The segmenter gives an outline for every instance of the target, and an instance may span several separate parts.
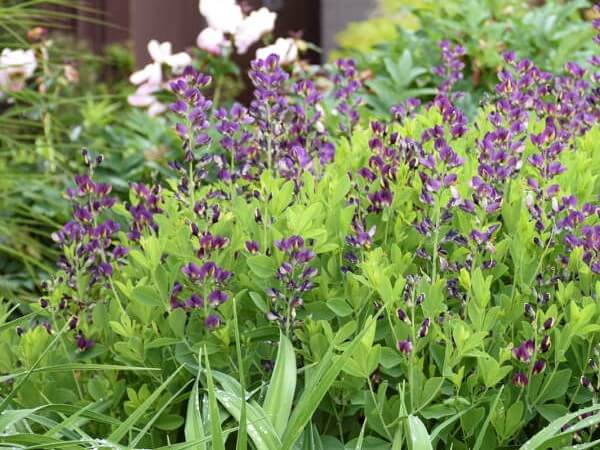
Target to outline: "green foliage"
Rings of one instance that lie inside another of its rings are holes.
[[[560,72],[567,61],[585,63],[594,51],[591,39],[595,33],[583,14],[592,6],[585,0],[562,2],[554,0],[541,2],[541,6],[532,6],[528,3],[505,0],[459,0],[442,2],[426,0],[380,0],[379,13],[366,21],[352,23],[336,37],[340,48],[333,53],[334,57],[349,56],[356,58],[361,68],[368,71],[372,78],[368,84],[371,90],[367,100],[377,114],[386,115],[390,107],[410,97],[429,99],[433,96],[437,80],[429,74],[429,68],[438,64],[436,46],[441,39],[448,39],[465,47],[467,54],[465,80],[459,84],[458,90],[466,92],[462,105],[470,115],[474,115],[477,104],[485,94],[491,92],[496,79],[496,71],[501,64],[501,52],[508,49],[515,51],[520,58],[529,58],[543,70]],[[406,68],[400,75],[390,64]]]

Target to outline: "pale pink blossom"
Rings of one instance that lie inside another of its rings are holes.
[[[277,14],[268,10],[267,8],[263,7],[258,10],[252,12],[240,23],[235,32],[235,43],[238,54],[246,53],[249,47],[259,40],[264,35],[272,31],[273,31]]]
[[[180,73],[187,65],[191,64],[191,56],[185,52],[172,53],[172,46],[170,42],[166,42],[160,43],[155,40],[151,40],[148,44],[147,48],[153,62],[147,65],[142,69],[133,73],[130,77],[130,83],[138,85],[147,82],[153,84],[160,84],[162,81],[162,65],[168,65],[174,73]]]
[[[266,59],[269,55],[274,54],[279,56],[281,64],[290,64],[297,60],[298,56],[298,47],[294,39],[290,38],[278,38],[274,44],[260,48],[256,52],[256,59]]]
[[[161,89],[161,85],[153,85],[149,83],[144,83],[137,88],[134,94],[128,96],[127,100],[130,105],[136,107],[147,108],[147,111],[150,116],[158,115],[166,110],[166,106],[160,102],[158,100],[154,94]]]
[[[241,23],[243,19],[243,14],[240,6],[236,4],[235,0],[199,0],[199,6],[200,12],[205,18],[209,27],[227,33],[233,34]]]
[[[198,47],[212,54],[218,55],[222,52],[223,48],[229,46],[229,41],[225,37],[224,33],[220,30],[215,29],[210,27],[208,27],[198,34],[196,42]]]
[[[19,49],[13,50],[5,48],[0,55],[0,90],[15,92],[23,89],[25,85],[25,81],[33,75],[37,67],[37,63],[34,51],[30,49],[26,50]]]

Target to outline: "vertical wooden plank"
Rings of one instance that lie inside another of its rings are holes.
[[[201,17],[198,8],[198,0],[130,0],[130,34],[134,44],[134,50],[137,66],[142,66],[150,61],[146,48],[148,40],[155,39],[162,41],[170,41],[173,45],[173,52],[184,50],[188,46],[194,45],[196,37],[202,27]]]

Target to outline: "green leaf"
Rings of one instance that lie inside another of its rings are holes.
[[[163,306],[164,303],[157,291],[153,288],[149,286],[137,286],[132,290],[131,295],[132,300],[136,301],[148,306]]]
[[[409,415],[407,419],[407,436],[409,449],[414,450],[433,450],[430,437],[425,426],[419,418],[413,415]]]
[[[291,410],[296,386],[297,374],[295,354],[293,346],[287,337],[281,332],[278,353],[273,373],[269,384],[264,402],[263,407],[279,436],[282,436],[287,424]]]
[[[188,401],[184,431],[186,442],[191,442],[204,439],[205,435],[200,410],[199,391],[200,365],[199,368],[198,373]],[[204,443],[197,446],[196,450],[206,450],[206,446]]]
[[[158,398],[161,394],[180,372],[184,366],[181,366],[172,373],[170,377],[151,393],[151,395],[141,404],[136,409],[122,424],[108,436],[107,440],[112,442],[117,443],[130,432],[139,420],[147,411],[150,407]]]
[[[581,409],[573,413],[568,414],[556,419],[526,442],[519,450],[541,450],[548,441],[564,434],[571,434],[581,427],[588,427],[596,423],[600,422],[600,414],[597,413],[584,419],[573,425],[567,430],[561,432],[562,427],[580,416],[584,414],[597,412],[600,408],[600,405],[595,405]]]
[[[211,371],[208,356],[205,348],[204,352],[206,369],[206,374],[208,390],[208,396],[210,420],[212,450],[225,450],[224,437],[221,427],[221,423],[217,400],[217,396]]]
[[[273,276],[276,268],[274,259],[268,257],[264,255],[255,255],[247,258],[247,262],[248,266],[253,273],[260,278],[267,279]]]
[[[282,438],[282,447],[278,450],[290,450],[298,439],[331,386],[346,363],[354,354],[359,347],[360,342],[369,330],[383,310],[381,309],[374,318],[372,317],[367,320],[363,328],[345,348],[342,354],[335,358],[334,351],[335,345],[330,345],[329,349],[315,368],[315,372],[311,380],[310,386],[306,386],[295,407],[290,418],[288,425]],[[338,340],[334,339],[334,344]]]

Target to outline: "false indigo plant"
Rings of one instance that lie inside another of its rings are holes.
[[[63,347],[46,355],[48,368],[69,362],[107,364],[112,371],[33,374],[28,381],[36,392],[46,383],[59,383],[76,397],[57,389],[52,401],[92,405],[105,396],[130,397],[110,417],[132,417],[132,405],[142,403],[157,420],[151,433],[130,445],[171,446],[184,433],[160,434],[159,429],[180,427],[201,388],[190,391],[190,408],[159,393],[165,380],[187,390],[194,379],[209,393],[210,409],[220,402],[231,430],[241,429],[234,376],[254,399],[246,411],[269,422],[260,433],[280,423],[266,411],[273,407],[274,385],[291,410],[301,403],[311,414],[291,412],[295,430],[272,435],[275,448],[291,448],[304,429],[336,449],[362,438],[381,448],[401,448],[404,435],[415,440],[414,430],[436,430],[434,447],[501,448],[520,446],[555,417],[589,406],[584,414],[595,414],[599,384],[600,192],[597,55],[588,66],[567,65],[563,74],[548,73],[506,51],[496,90],[469,121],[451,90],[461,78],[465,51],[460,45],[441,42],[443,65],[434,71],[443,78],[435,97],[422,105],[412,99],[394,107],[388,120],[369,120],[360,75],[353,60],[341,60],[329,69],[310,72],[283,69],[276,55],[251,63],[250,76],[255,92],[251,105],[234,104],[215,109],[202,92],[211,78],[189,67],[170,85],[177,99],[172,108],[183,150],[181,159],[170,162],[176,176],[154,185],[133,184],[129,201],[122,203],[112,196],[110,186],[94,180],[98,161],[85,152],[87,170],[66,193],[73,204],[73,218],[54,235],[62,253],[58,271],[47,284],[47,295],[30,305],[36,321],[18,324],[10,370],[32,367],[44,345],[64,328],[71,335]],[[597,438],[586,422],[569,421],[552,445],[568,446],[578,439],[590,442]],[[11,401],[26,408],[34,406],[27,395],[17,394]],[[153,389],[159,397],[157,405],[144,402]],[[265,435],[248,432],[258,449]],[[362,435],[349,423],[362,422]]]

